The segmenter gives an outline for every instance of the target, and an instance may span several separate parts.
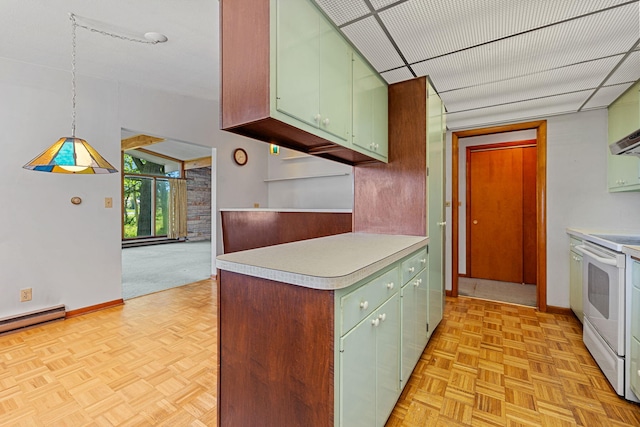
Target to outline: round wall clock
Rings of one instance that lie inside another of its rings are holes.
[[[238,165],[243,166],[247,163],[248,159],[248,156],[245,150],[241,148],[239,148],[234,151],[233,156],[233,157],[235,161]]]

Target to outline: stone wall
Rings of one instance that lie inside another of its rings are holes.
[[[188,240],[192,241],[201,240],[211,240],[211,167],[204,168],[192,169],[185,171],[187,182],[187,222]]]

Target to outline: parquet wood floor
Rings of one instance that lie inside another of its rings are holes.
[[[129,300],[124,305],[49,324],[0,337],[0,426],[143,426],[152,425],[175,426],[215,426],[217,422],[216,396],[217,320],[215,282],[210,279],[200,282]]]
[[[467,426],[488,427],[506,426],[513,427],[541,427],[572,426],[597,427],[613,426],[618,427],[640,426],[640,406],[619,398],[613,390],[583,344],[581,324],[575,317],[541,313],[532,308],[463,297],[447,299],[444,318],[431,339],[385,427]]]
[[[130,300],[124,305],[0,337],[0,426],[215,426],[217,422],[216,405],[217,313],[214,281],[208,280]],[[434,334],[388,422],[386,427],[461,426],[640,426],[640,406],[626,402],[615,395],[582,343],[580,324],[572,317],[539,313],[530,308],[462,298],[447,300],[444,319]]]

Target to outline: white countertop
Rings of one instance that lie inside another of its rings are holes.
[[[300,213],[298,212],[327,213],[352,213],[352,209],[306,209],[284,208],[224,208],[218,210],[221,212],[293,212]]]
[[[571,228],[566,228],[566,233],[579,239],[590,241],[620,252],[638,257],[640,258],[640,246],[627,245],[621,244],[614,244],[593,235],[627,235],[636,236],[640,235],[640,231],[636,230],[618,230],[614,231],[608,230],[591,230]]]
[[[624,246],[623,249],[623,253],[630,255],[640,260],[640,246]]]
[[[221,255],[216,258],[216,265],[218,269],[315,289],[334,290],[347,287],[371,275],[417,250],[427,246],[429,238],[416,236],[386,235],[359,233],[347,233],[337,235],[271,246]]]

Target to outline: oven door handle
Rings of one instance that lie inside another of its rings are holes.
[[[573,248],[584,255],[591,257],[604,264],[610,265],[613,266],[617,266],[617,264],[616,259],[605,258],[601,257],[590,251],[586,249],[586,247],[582,245],[578,245]]]

